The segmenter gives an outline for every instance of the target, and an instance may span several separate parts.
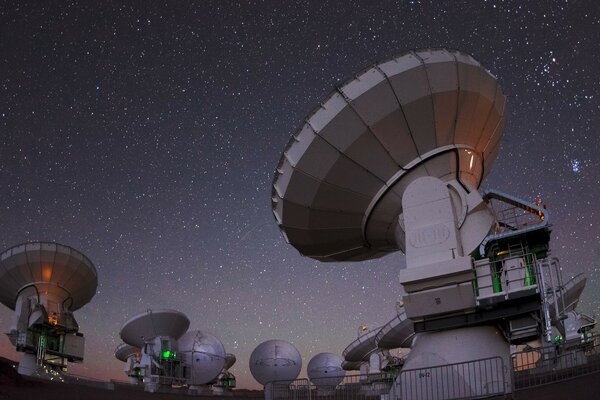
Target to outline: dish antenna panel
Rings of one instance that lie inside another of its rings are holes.
[[[497,154],[504,124],[505,98],[495,78],[468,54],[443,49],[414,51],[368,68],[332,92],[307,118],[288,143],[278,164],[273,185],[272,204],[275,217],[285,239],[304,255],[323,261],[355,261],[376,258],[405,248],[402,199],[407,186],[417,178],[431,176],[446,182],[454,181],[459,190],[455,195],[465,200],[463,193],[477,188],[489,170]],[[482,226],[477,229],[465,229],[467,248],[488,232],[490,226]],[[466,219],[468,212],[464,203],[456,202],[459,218]]]
[[[83,362],[85,340],[79,332],[79,327],[72,313],[89,302],[95,294],[98,280],[96,268],[86,256],[71,247],[51,242],[32,242],[15,246],[3,252],[0,256],[0,302],[14,311],[13,319],[8,335],[11,342],[19,352],[24,352],[18,370],[21,374],[46,376],[50,369],[55,372],[66,372],[68,361]]]

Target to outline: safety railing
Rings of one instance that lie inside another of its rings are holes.
[[[476,278],[473,282],[478,300],[485,298],[490,298],[495,296],[501,299],[506,299],[510,294],[536,287],[539,280],[539,272],[536,266],[536,261],[535,256],[531,253],[523,253],[525,254],[510,255],[506,257],[492,261],[488,259],[482,259],[475,262],[475,268]]]
[[[290,381],[276,381],[265,387],[265,400],[308,400],[312,399],[325,400],[359,400],[380,399],[389,394],[397,374],[395,373],[376,373],[365,375],[353,375],[342,377],[329,377],[322,381],[323,384],[316,386],[306,379],[298,379]]]
[[[265,392],[265,400],[435,400],[464,400],[494,398],[511,398],[511,393],[537,386],[561,381],[592,373],[600,373],[600,336],[590,336],[585,333],[580,341],[539,348],[530,348],[512,355],[512,365],[506,365],[501,356],[433,367],[363,375],[352,375],[341,378],[329,377],[326,385],[316,386],[307,379],[298,379],[291,381],[277,381],[267,385]]]
[[[401,396],[394,396],[403,400],[435,400],[476,399],[505,394],[510,388],[510,372],[505,370],[503,360],[500,356],[466,362],[450,364],[426,368],[407,370],[402,370],[394,388],[395,393]]]
[[[585,333],[579,343],[570,343],[538,348],[530,348],[512,355],[514,373],[513,386],[515,390],[557,382],[592,373],[600,372],[600,336],[587,337]]]
[[[403,370],[399,373],[394,372],[347,376],[334,382],[336,377],[327,378],[328,384],[316,386],[306,379],[298,379],[291,381],[279,381],[271,383],[265,391],[265,400],[360,400],[377,399],[434,400],[477,399],[507,393],[510,387],[510,372],[505,369],[502,357],[494,357],[472,361],[419,369]]]

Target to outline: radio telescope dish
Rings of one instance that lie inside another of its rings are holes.
[[[187,332],[187,333],[179,339],[178,344],[179,352],[184,354],[187,366],[191,368],[190,378],[187,382],[191,385],[202,385],[210,382],[216,378],[223,369],[225,362],[225,350],[221,341],[211,334],[198,330]]]
[[[344,360],[343,360],[342,364],[342,368],[346,371],[358,371],[361,369],[361,365],[365,362],[363,361],[355,362],[351,362]]]
[[[334,387],[340,384],[345,376],[345,372],[342,368],[342,358],[335,354],[331,353],[319,353],[310,360],[307,367],[307,373],[308,377],[313,384],[319,388],[322,387]]]
[[[256,381],[263,385],[273,381],[290,380],[296,379],[302,367],[302,360],[299,352],[291,343],[281,340],[269,340],[256,347],[252,353],[249,362],[250,370]]]
[[[504,124],[505,98],[495,78],[470,56],[457,51],[429,49],[411,52],[368,68],[332,92],[307,119],[290,140],[280,160],[275,174],[272,196],[273,212],[285,239],[304,255],[323,261],[354,261],[376,258],[398,250],[404,251],[403,228],[398,222],[398,216],[402,214],[402,195],[408,184],[419,177],[430,176],[446,181],[455,180],[476,190],[489,170],[497,154]]]
[[[43,292],[55,303],[66,305],[69,311],[76,311],[89,302],[95,294],[98,280],[96,268],[86,256],[71,247],[51,242],[32,242],[15,246],[3,252],[0,256],[0,302],[14,311],[18,294],[26,287],[35,286],[39,292]]]
[[[380,329],[381,328],[376,328],[360,336],[348,345],[343,352],[344,361],[360,363],[369,360],[369,356],[379,350],[376,343],[376,337]]]
[[[133,317],[124,324],[120,333],[120,337],[125,343],[139,348],[143,347],[145,342],[159,336],[163,336],[178,339],[186,332],[189,326],[190,322],[186,315],[178,311],[172,310],[148,310],[148,311]]]
[[[229,369],[235,364],[236,360],[237,360],[235,355],[230,353],[226,353],[225,356],[225,363],[223,367],[223,369],[227,370]]]
[[[387,350],[399,348],[407,348],[411,346],[415,336],[414,325],[413,321],[407,318],[405,311],[404,310],[382,327],[375,337],[375,341],[378,348]]]
[[[141,353],[140,352],[140,348],[123,343],[122,343],[116,348],[115,353],[115,357],[119,360],[123,362],[127,362],[128,358],[133,355]]]

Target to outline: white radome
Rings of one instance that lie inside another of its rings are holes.
[[[251,373],[256,381],[264,385],[270,382],[278,381],[293,380],[297,378],[302,366],[302,360],[299,352],[291,343],[281,340],[268,340],[255,348],[251,355],[249,363]]]
[[[342,358],[336,354],[324,352],[316,355],[309,361],[307,368],[307,375],[310,380],[317,388],[326,387],[330,388],[339,385],[342,381],[345,375],[345,371],[341,368]]]
[[[191,367],[190,379],[188,383],[191,385],[203,385],[208,383],[215,379],[222,370],[225,363],[225,350],[221,341],[213,335],[199,330],[194,330],[188,332],[178,340],[179,353],[184,355],[187,365]]]

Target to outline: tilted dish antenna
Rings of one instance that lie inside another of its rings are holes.
[[[186,332],[189,326],[190,322],[186,315],[178,311],[163,309],[158,310],[149,310],[133,317],[126,322],[121,329],[120,336],[125,343],[139,348],[143,348],[145,343],[157,337],[167,337],[177,340]]]
[[[237,360],[236,356],[234,354],[230,353],[226,353],[225,356],[225,363],[223,367],[224,370],[228,370],[234,365]]]
[[[140,351],[140,348],[123,343],[121,343],[115,350],[115,357],[119,360],[123,362],[127,362],[130,357],[133,356],[139,355]]]
[[[411,52],[368,68],[334,90],[307,118],[290,140],[278,164],[273,184],[272,201],[273,212],[285,239],[304,255],[323,261],[353,261],[377,258],[395,251],[405,251],[402,198],[406,187],[418,177],[431,176],[462,187],[455,195],[459,197],[478,187],[488,172],[497,154],[504,124],[505,98],[494,76],[468,55],[457,51],[428,49]],[[490,227],[482,223],[478,230],[470,227],[463,244],[469,249],[486,234]],[[454,201],[461,224],[466,218],[466,201]]]
[[[165,309],[148,310],[129,319],[123,326],[120,332],[120,336],[124,343],[141,349],[140,361],[135,363],[134,368],[135,376],[144,382],[144,390],[150,392],[158,391],[162,387],[184,384],[186,379],[181,373],[183,365],[183,357],[179,352],[178,341],[188,329],[190,322],[186,315],[178,311]]]
[[[28,375],[45,374],[48,369],[58,372],[66,371],[68,361],[77,362],[83,361],[85,340],[72,313],[89,302],[95,294],[98,282],[96,267],[85,255],[70,247],[52,242],[31,242],[12,247],[0,254],[0,302],[14,311],[13,320],[8,333],[9,338],[17,350],[25,353],[19,364],[19,373]],[[48,342],[61,343],[60,348],[50,348]],[[46,352],[52,350],[52,355]]]
[[[405,369],[429,368],[444,360],[447,364],[499,356],[506,363],[510,363],[510,348],[494,324],[458,328],[450,323],[451,316],[472,314],[478,306],[473,286],[474,266],[472,255],[496,225],[495,215],[477,189],[490,169],[499,149],[504,124],[506,99],[495,77],[469,55],[447,49],[425,49],[411,52],[368,68],[334,90],[306,120],[289,141],[277,166],[272,190],[272,207],[275,218],[286,240],[302,254],[323,261],[358,261],[376,258],[400,250],[406,254],[406,269],[400,270],[400,281],[406,293],[403,297],[405,318],[424,324],[429,319],[449,318],[438,332],[418,333],[413,341],[410,324],[398,320],[397,329],[405,336],[401,344],[413,345]],[[356,339],[344,352],[344,368],[377,372],[391,360],[389,353],[378,345],[385,336],[376,331]],[[450,343],[456,337],[464,343],[486,343],[483,347],[471,346],[468,352],[458,352]],[[505,372],[495,371],[488,382],[511,378]]]
[[[86,256],[71,247],[51,242],[32,242],[15,246],[3,252],[0,256],[0,302],[14,311],[20,292],[29,288],[35,288],[38,296],[46,296],[50,302],[50,308],[54,307],[55,302],[60,309],[67,308],[72,312],[79,309],[89,302],[95,296],[98,280],[96,268]],[[54,310],[47,310],[50,314]]]
[[[125,363],[124,371],[129,378],[129,383],[134,385],[140,383],[143,379],[140,373],[139,365],[141,357],[141,349],[139,348],[125,343],[121,343],[115,350],[115,357],[119,360]]]

